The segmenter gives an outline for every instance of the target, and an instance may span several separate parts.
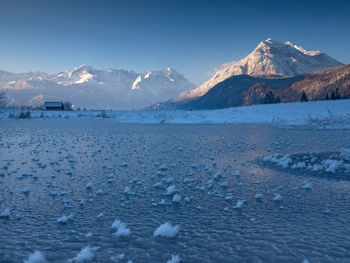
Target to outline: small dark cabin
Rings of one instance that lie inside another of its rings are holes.
[[[45,102],[44,104],[45,110],[64,110],[64,107],[63,102]]]

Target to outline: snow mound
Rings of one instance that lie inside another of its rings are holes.
[[[278,193],[274,193],[273,201],[278,201],[282,200],[282,196]]]
[[[117,219],[116,218],[113,224],[112,223],[112,228],[117,229],[117,232],[115,232],[115,235],[119,237],[122,236],[129,236],[130,234],[130,229],[125,226],[127,225],[123,222]]]
[[[233,208],[236,209],[241,209],[242,208],[244,203],[245,203],[246,200],[238,200],[236,204]]]
[[[167,188],[167,192],[164,194],[168,195],[172,195],[176,190],[176,189],[175,185],[171,185]]]
[[[312,184],[308,182],[304,182],[302,188],[307,189],[311,189],[312,188]]]
[[[91,248],[90,246],[86,246],[88,247],[83,248],[74,258],[68,261],[70,263],[76,263],[89,262],[93,262],[93,261],[95,257],[94,250],[95,252],[96,248]]]
[[[131,189],[127,186],[126,186],[123,191],[123,194],[130,195],[135,195],[135,192],[131,191]]]
[[[279,158],[279,154],[275,154],[274,156],[267,156],[263,158],[263,161],[267,162],[269,161],[274,163],[282,167],[283,168],[287,168],[288,166],[292,161],[289,154],[285,154],[285,155]]]
[[[34,251],[34,253],[30,254],[28,259],[23,261],[25,263],[43,263],[47,262],[43,254],[39,251]]]
[[[254,197],[256,197],[254,198],[259,200],[262,199],[263,195],[260,193],[256,194],[255,195]]]
[[[178,203],[179,202],[180,202],[182,197],[180,196],[182,195],[176,194],[173,196],[172,202]]]
[[[342,162],[338,160],[335,160],[329,159],[325,161],[325,165],[326,167],[325,171],[327,172],[336,173],[337,170],[342,166]]]
[[[10,217],[11,213],[11,209],[10,208],[6,208],[0,215],[0,217],[5,218],[6,218]]]
[[[64,215],[61,217],[57,219],[57,222],[61,224],[65,224],[69,222],[70,221],[72,221],[74,216],[73,214],[69,214],[68,216]]]
[[[172,238],[176,236],[180,229],[180,227],[179,225],[173,226],[169,223],[167,222],[161,225],[154,231],[153,236],[154,237],[161,237]]]
[[[341,157],[342,157],[346,160],[350,160],[350,149],[346,149],[344,148],[340,150],[340,153]]]
[[[171,259],[166,262],[169,263],[180,263],[181,260],[179,256],[177,255],[172,255]]]

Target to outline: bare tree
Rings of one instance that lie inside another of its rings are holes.
[[[67,111],[72,111],[74,108],[73,104],[71,102],[67,101],[63,103],[64,110]]]
[[[7,105],[5,92],[0,92],[0,108],[5,108],[6,106]]]

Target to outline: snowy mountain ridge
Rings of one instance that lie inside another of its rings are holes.
[[[48,74],[41,72],[19,73],[13,73],[0,70],[0,91],[5,91],[9,104],[18,106],[23,105],[30,105],[35,106],[40,105],[45,101],[49,100],[70,101],[77,106],[87,108],[122,109],[141,108],[161,100],[166,100],[177,97],[182,91],[195,88],[195,85],[189,82],[182,74],[178,73],[175,69],[169,68],[158,70],[153,70],[146,73],[139,73],[122,69],[114,69],[108,68],[103,70],[99,70],[87,65],[83,65],[66,71],[55,74]]]
[[[195,89],[183,92],[175,101],[181,101],[196,98],[202,96],[217,84],[232,76],[244,74],[252,76],[294,76],[327,68],[339,66],[343,64],[325,54],[320,51],[309,51],[288,41],[283,43],[268,38],[260,43],[248,56],[235,63],[227,63],[227,66],[216,72],[213,77]]]

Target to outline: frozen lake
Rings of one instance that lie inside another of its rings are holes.
[[[83,248],[90,247],[85,252],[86,259],[93,258],[93,262],[167,262],[176,255],[184,262],[342,262],[350,262],[350,175],[344,170],[329,173],[304,169],[286,169],[261,161],[264,157],[275,153],[297,155],[313,152],[328,155],[350,147],[350,130],[283,129],[271,126],[256,125],[156,124],[121,124],[111,120],[22,120],[18,121],[0,121],[0,245],[0,262],[23,262],[35,251],[40,251],[48,262],[82,262],[83,256],[78,254]],[[168,221],[174,228],[162,232],[170,237],[154,236],[155,229]],[[116,219],[126,223],[121,227],[111,228]]]

